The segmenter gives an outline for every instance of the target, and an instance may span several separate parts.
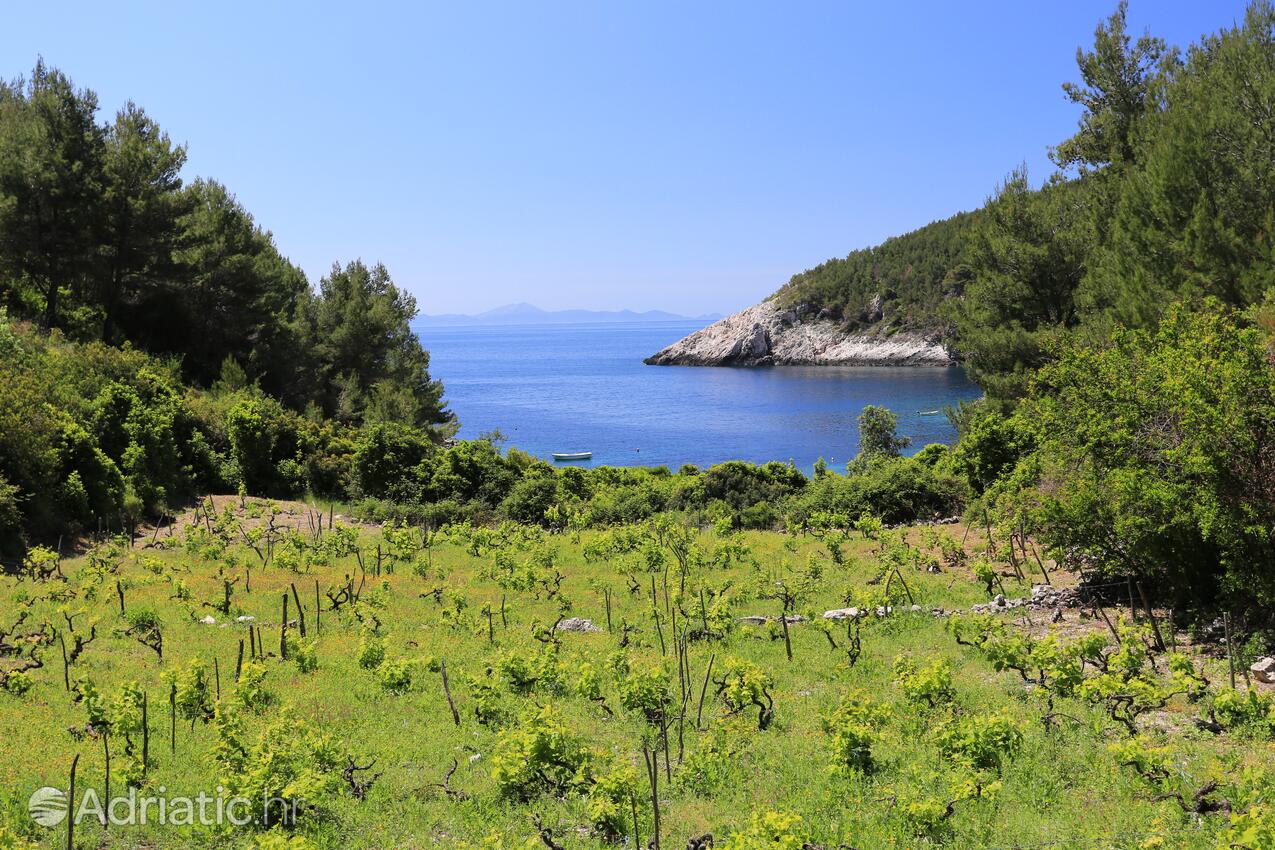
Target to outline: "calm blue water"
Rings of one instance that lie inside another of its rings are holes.
[[[959,369],[918,367],[778,367],[755,369],[645,366],[642,359],[698,328],[699,324],[655,323],[645,324],[436,328],[419,329],[424,346],[431,351],[431,374],[444,382],[447,402],[461,421],[460,437],[469,438],[499,428],[513,445],[547,459],[552,451],[593,451],[592,465],[708,465],[731,459],[791,461],[806,470],[821,456],[838,467],[857,452],[856,418],[866,404],[886,405],[899,415],[899,433],[912,437],[915,447],[952,440],[954,432],[944,415],[919,415],[982,394]]]

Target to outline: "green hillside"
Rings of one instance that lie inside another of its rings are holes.
[[[875,321],[874,303],[879,304],[884,318],[897,328],[934,329],[942,323],[941,306],[945,299],[961,294],[969,235],[979,219],[978,213],[960,213],[952,217],[931,223],[909,233],[888,239],[878,246],[853,251],[844,258],[831,259],[815,267],[794,275],[774,296],[785,309],[804,304],[841,322],[850,330]]]

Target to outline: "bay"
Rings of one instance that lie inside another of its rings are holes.
[[[709,465],[732,459],[761,463],[772,460],[791,462],[807,472],[819,456],[838,469],[858,451],[856,420],[864,405],[883,405],[899,414],[899,433],[913,439],[913,451],[931,442],[951,442],[956,434],[942,411],[945,406],[980,397],[981,391],[957,367],[785,367],[751,368],[660,367],[643,365],[642,359],[700,327],[699,323],[655,323],[417,328],[431,356],[431,374],[444,382],[447,402],[461,422],[460,438],[474,438],[498,428],[513,446],[549,460],[552,452],[593,451],[593,458],[583,465]]]

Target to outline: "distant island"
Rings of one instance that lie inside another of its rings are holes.
[[[528,303],[522,302],[502,306],[476,314],[458,314],[418,315],[412,324],[417,326],[432,327],[479,325],[568,324],[694,321],[711,322],[722,318],[722,314],[708,314],[696,316],[686,316],[659,310],[639,312],[630,310],[602,311],[576,309],[549,311]]]

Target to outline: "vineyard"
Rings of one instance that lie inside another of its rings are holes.
[[[959,524],[889,528],[873,518],[815,514],[790,533],[692,527],[670,513],[641,524],[553,532],[527,525],[420,527],[358,524],[328,512],[247,499],[207,500],[177,523],[93,544],[73,559],[33,548],[0,593],[0,847],[472,848],[798,848],[1271,847],[1275,833],[1272,695],[1263,684],[1247,683],[1248,657],[1142,601],[1142,587],[1076,588],[1078,577],[1041,558],[1029,540]],[[94,817],[39,827],[27,812],[29,796],[43,785],[101,796],[223,794],[282,801],[248,826],[103,822]]]

